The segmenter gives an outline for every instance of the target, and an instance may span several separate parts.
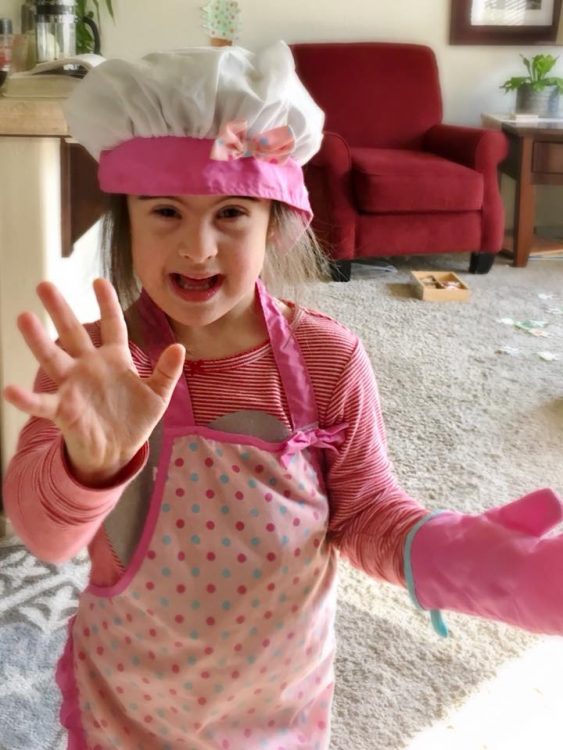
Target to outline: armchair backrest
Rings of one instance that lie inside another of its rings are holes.
[[[326,114],[325,129],[340,134],[354,147],[418,148],[426,130],[442,121],[442,105],[437,65],[433,51],[428,46],[411,44],[350,42],[346,43],[302,43],[291,45],[298,74],[313,98]]]

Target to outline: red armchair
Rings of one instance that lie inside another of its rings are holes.
[[[497,131],[443,124],[441,95],[436,60],[432,49],[421,45],[386,43],[308,43],[292,45],[297,71],[307,89],[326,114],[325,133],[321,149],[305,168],[305,177],[315,215],[313,227],[332,260],[334,278],[349,280],[352,260],[360,258],[452,252],[471,252],[470,272],[487,273],[503,243],[504,213],[497,178],[497,166],[507,153],[506,137]]]

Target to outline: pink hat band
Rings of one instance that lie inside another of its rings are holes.
[[[275,163],[254,155],[224,160],[209,158],[216,141],[185,136],[164,136],[159,137],[138,137],[125,141],[112,149],[101,153],[98,174],[100,187],[103,192],[153,196],[164,195],[233,195],[248,196],[281,201],[303,213],[308,223],[313,216],[300,164],[288,157],[283,163]]]

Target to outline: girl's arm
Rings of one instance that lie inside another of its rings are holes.
[[[335,451],[327,451],[327,484],[331,508],[329,530],[332,540],[353,565],[373,576],[404,585],[403,552],[406,537],[410,529],[429,512],[401,489],[393,475],[386,449],[386,439],[377,386],[371,365],[362,344],[358,341],[351,357],[344,368],[328,406],[324,424],[348,423],[345,442]]]
[[[31,416],[21,431],[15,454],[8,465],[3,486],[3,500],[5,511],[16,533],[33,554],[46,562],[59,563],[69,559],[89,543],[105,518],[117,503],[125,486],[141,471],[148,457],[148,444],[144,445],[108,486],[93,488],[83,485],[73,477],[65,456],[64,444],[58,429],[51,421]],[[40,368],[34,386],[35,392],[53,392],[57,387]]]
[[[333,456],[328,452],[328,485],[332,511],[330,530],[333,540],[353,564],[371,575],[404,585],[406,567],[410,596],[418,606],[430,611],[433,625],[441,636],[447,635],[447,629],[440,615],[441,608],[498,620],[536,633],[563,634],[563,587],[557,574],[563,562],[563,536],[551,533],[563,520],[563,503],[556,493],[548,488],[538,490],[507,504],[473,515],[447,511],[430,514],[400,489],[392,475],[385,447],[385,436],[375,381],[367,356],[359,346],[342,372],[326,424],[348,422],[349,428],[345,442]]]

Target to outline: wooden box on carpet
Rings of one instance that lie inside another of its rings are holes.
[[[411,271],[416,296],[423,300],[430,301],[465,301],[469,299],[470,293],[470,289],[461,278],[452,272],[446,271]]]

